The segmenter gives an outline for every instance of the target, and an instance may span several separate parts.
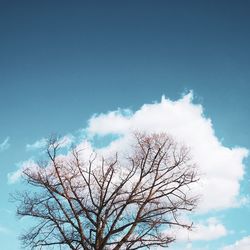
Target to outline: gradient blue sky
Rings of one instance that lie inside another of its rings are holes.
[[[16,170],[18,163],[31,157],[32,153],[27,151],[25,146],[54,132],[61,134],[74,133],[87,125],[87,121],[93,114],[115,110],[119,107],[137,110],[141,105],[161,99],[162,94],[173,100],[179,99],[183,93],[193,89],[195,103],[202,104],[206,116],[211,117],[216,136],[228,147],[238,146],[250,148],[250,110],[250,31],[250,1],[138,1],[8,1],[0,0],[0,144],[8,138],[9,147],[0,147],[0,236],[1,248],[8,250],[20,250],[18,235],[23,224],[15,218],[14,209],[15,205],[9,202],[9,193],[21,187],[23,184],[8,184],[7,174]],[[226,236],[214,241],[193,243],[193,248],[207,245],[213,250],[219,249],[224,245],[231,244],[250,234],[249,220],[250,216],[249,204],[245,206],[207,215],[220,217],[227,228],[234,231]],[[245,163],[247,173],[241,185],[242,193],[248,193],[250,189],[249,180],[249,159]]]

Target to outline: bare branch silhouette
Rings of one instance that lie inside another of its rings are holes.
[[[41,163],[36,170],[30,169],[24,169],[25,180],[38,191],[36,192],[22,192],[15,198],[20,202],[16,213],[21,217],[29,217],[34,218],[35,225],[20,237],[24,246],[31,249],[54,249],[91,250],[111,249],[115,250],[148,248],[156,246],[166,247],[176,239],[168,233],[169,227],[176,226],[189,228],[191,226],[178,221],[178,215],[193,210],[197,203],[197,198],[191,195],[192,184],[198,181],[195,166],[190,159],[188,149],[179,145],[175,141],[165,134],[147,134],[135,133],[135,141],[132,147],[131,154],[125,159],[116,154],[106,159],[94,154],[86,160],[78,149],[73,149],[67,157],[59,157],[58,152],[59,142],[52,138],[47,146],[48,162],[44,167]]]

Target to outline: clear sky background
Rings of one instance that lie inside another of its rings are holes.
[[[35,156],[33,150],[27,150],[27,146],[55,132],[62,135],[73,134],[77,137],[78,131],[87,127],[89,119],[95,114],[105,113],[120,108],[127,108],[134,112],[140,109],[142,105],[161,101],[162,94],[171,100],[179,102],[183,94],[193,91],[192,105],[202,104],[204,115],[212,120],[214,134],[224,146],[230,148],[238,146],[250,149],[250,97],[250,1],[138,1],[14,1],[0,0],[0,166],[0,235],[1,249],[10,250],[20,250],[18,236],[25,223],[15,218],[15,205],[9,202],[9,193],[22,187],[21,182],[11,183],[8,179],[8,174],[17,170],[21,162]],[[239,241],[238,245],[247,244],[249,248],[224,248],[228,250],[235,249],[240,250],[250,249],[249,203],[246,201],[243,205],[209,212],[200,216],[199,221],[208,223],[205,229],[210,230],[209,226],[222,226],[226,231],[222,237],[195,241],[186,243],[180,248],[217,250]],[[249,159],[244,159],[245,176],[241,181],[240,195],[246,197],[250,190],[249,175]]]

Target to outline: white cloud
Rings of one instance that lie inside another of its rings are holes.
[[[121,110],[123,109],[119,109],[116,111],[112,111],[106,114],[102,114],[98,115],[96,114],[89,120],[89,124],[87,132],[91,135],[94,134],[102,135],[111,134],[124,134],[124,132],[128,130],[131,124],[130,121],[130,115],[132,115],[131,111],[127,109]]]
[[[148,132],[165,132],[173,136],[176,140],[189,146],[194,160],[197,164],[202,174],[200,183],[196,191],[202,194],[202,199],[199,209],[202,211],[207,211],[213,209],[222,209],[235,206],[239,203],[240,180],[242,180],[244,173],[243,159],[248,155],[247,149],[238,147],[232,148],[224,146],[216,136],[213,128],[211,119],[205,117],[203,111],[203,106],[192,103],[192,92],[177,101],[172,101],[163,97],[160,103],[146,104],[135,112],[126,110],[123,112],[119,110],[93,116],[89,121],[89,125],[86,131],[92,135],[97,135],[104,136],[110,134],[118,134],[123,136],[112,142],[109,146],[102,149],[101,152],[126,150],[130,144],[131,131],[138,130]]]
[[[16,164],[18,169],[12,172],[7,174],[8,182],[9,184],[13,184],[19,181],[22,176],[25,169],[32,169],[36,170],[39,166],[33,159],[28,159],[30,160],[23,161]],[[59,139],[58,144],[59,142],[60,148],[64,148],[68,149],[69,147],[73,142],[75,138],[71,135],[66,135]],[[33,150],[45,147],[47,143],[47,139],[41,139],[28,147],[29,150]],[[90,144],[85,144],[88,142],[83,142],[76,146],[79,148],[84,149],[89,148],[88,152],[92,150]],[[64,157],[61,154],[60,157]]]
[[[240,240],[235,242],[234,244],[223,247],[221,250],[249,250],[250,248],[250,236],[246,236],[248,237],[245,237]]]
[[[59,140],[60,149],[61,148],[66,148],[64,147],[68,148],[73,143],[75,138],[74,137],[74,136],[69,134],[64,136]]]
[[[185,144],[190,147],[193,159],[197,164],[201,173],[201,179],[194,191],[202,195],[199,210],[205,212],[214,209],[222,209],[227,208],[241,204],[244,198],[240,197],[240,183],[244,174],[244,169],[243,160],[248,154],[247,149],[238,147],[232,148],[224,146],[216,136],[213,128],[211,119],[205,117],[203,111],[203,106],[192,103],[192,92],[178,100],[172,101],[163,97],[160,103],[145,104],[135,112],[127,109],[123,110],[119,109],[106,114],[94,115],[89,121],[88,126],[85,130],[88,136],[103,136],[111,134],[117,134],[121,136],[114,140],[106,147],[98,150],[99,152],[104,153],[117,151],[122,152],[128,150],[131,143],[131,132],[135,130],[150,132],[166,132],[180,142]],[[27,145],[27,149],[37,149],[45,145],[46,141],[44,138],[34,143]],[[75,139],[70,135],[66,135],[62,140],[62,145],[67,148]],[[14,183],[21,175],[20,167],[17,171],[9,175],[9,182]]]
[[[0,144],[0,152],[6,150],[10,147],[9,139],[11,138],[7,137],[6,137],[4,141],[1,143]]]
[[[38,140],[32,144],[27,144],[26,146],[26,150],[33,150],[42,149],[46,147],[48,140],[45,138],[40,138],[42,139]],[[72,144],[74,140],[74,136],[73,136],[69,134],[64,136],[57,142],[59,143],[61,148],[67,147],[71,145]]]
[[[199,240],[208,241],[214,240],[227,235],[229,233],[228,232],[224,225],[219,222],[216,218],[212,217],[207,219],[207,221],[198,223],[193,225],[193,229],[190,231],[183,228],[177,230],[175,234],[178,241],[197,241]]]
[[[27,144],[26,146],[26,150],[33,150],[40,149],[45,147],[47,143],[47,139],[43,138],[39,140],[38,140],[32,144]]]
[[[16,164],[18,168],[16,171],[9,173],[8,174],[8,183],[11,184],[15,183],[19,180],[22,175],[24,170],[27,168],[36,168],[37,166],[37,164],[31,159],[29,159],[29,160],[21,162],[20,162]]]

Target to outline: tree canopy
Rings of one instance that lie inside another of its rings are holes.
[[[20,237],[24,246],[31,249],[70,249],[74,250],[129,249],[151,248],[155,246],[166,247],[176,238],[169,232],[169,228],[177,226],[189,228],[191,225],[180,222],[177,215],[193,210],[197,204],[197,197],[190,192],[192,185],[198,181],[196,168],[191,159],[187,148],[176,143],[172,138],[165,134],[150,134],[134,133],[134,141],[128,154],[124,156],[119,152],[111,156],[102,157],[93,152],[87,159],[82,150],[74,148],[65,156],[59,154],[60,145],[58,139],[50,139],[47,148],[48,161],[37,163],[36,167],[24,169],[24,178],[29,185],[35,187],[28,191],[19,193],[16,198],[19,202],[17,213],[20,217],[29,217],[33,218],[34,225]]]

